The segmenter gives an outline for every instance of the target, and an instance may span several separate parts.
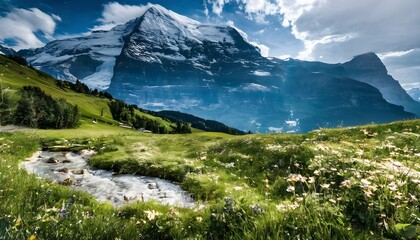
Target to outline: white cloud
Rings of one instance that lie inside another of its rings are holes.
[[[376,52],[405,51],[413,48],[420,47],[420,31],[416,30],[420,21],[420,16],[417,9],[420,9],[420,1],[416,0],[395,1],[393,0],[370,0],[358,1],[336,0],[304,0],[300,1],[282,0],[277,0],[284,18],[285,26],[289,23],[292,28],[293,35],[304,42],[306,49],[298,56],[308,59],[316,59],[322,56],[324,60],[331,62],[343,61],[349,59],[355,55],[371,51]]]
[[[341,62],[349,60],[356,55],[368,52],[374,52],[379,53],[391,75],[402,83],[402,85],[409,86],[420,82],[420,62],[413,56],[420,57],[420,33],[417,29],[420,22],[420,15],[418,11],[420,7],[420,1],[414,0],[395,1],[391,0],[370,0],[358,1],[336,0],[277,0],[283,19],[283,27],[291,27],[292,34],[298,39],[303,41],[305,49],[299,53],[298,58],[309,60],[321,60],[327,62]]]
[[[267,46],[263,44],[260,44],[255,42],[251,42],[249,43],[259,48],[260,50],[260,52],[263,57],[267,57],[269,56],[269,52],[270,48]]]
[[[247,13],[249,17],[259,23],[269,23],[264,19],[268,15],[274,15],[279,13],[280,9],[278,5],[275,0],[208,0],[209,3],[212,3],[212,12],[217,15],[221,16],[224,6],[229,3],[234,3],[238,4],[239,9]]]
[[[209,0],[209,4],[211,1],[212,5],[212,12],[217,15],[220,16],[223,11],[224,5],[230,1],[228,0]]]
[[[0,41],[3,42],[8,39],[12,39],[17,42],[12,46],[16,51],[25,48],[36,48],[45,45],[35,33],[40,33],[47,39],[52,40],[54,32],[55,31],[57,22],[61,21],[61,18],[57,15],[52,14],[50,15],[36,8],[24,9],[18,8],[14,8],[3,17],[0,18]]]
[[[144,14],[147,9],[151,6],[151,4],[143,5],[123,5],[117,2],[111,2],[104,5],[104,9],[101,17],[97,20],[101,25],[94,26],[91,30],[109,30],[119,24],[123,24]]]
[[[207,18],[208,20],[209,16],[209,11],[206,0],[203,0],[203,3],[204,11],[203,11]]]
[[[396,79],[400,81],[402,86],[406,89],[414,87],[420,87],[420,48],[415,49],[411,49],[407,51],[403,51],[389,52],[379,54],[379,56],[384,63],[387,67],[390,75],[391,75]]]

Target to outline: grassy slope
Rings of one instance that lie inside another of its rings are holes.
[[[311,238],[316,239],[375,239],[383,237],[393,239],[415,236],[419,234],[420,162],[420,120],[414,120],[383,125],[374,125],[352,128],[315,131],[304,135],[271,134],[267,135],[232,136],[215,133],[196,133],[189,135],[162,135],[144,134],[103,125],[84,124],[79,131],[63,130],[39,130],[26,133],[0,134],[3,144],[0,149],[2,160],[0,167],[0,186],[5,186],[0,193],[0,199],[7,200],[0,208],[3,223],[10,227],[7,234],[12,238],[26,238],[33,234],[42,239],[63,238],[59,235],[75,238],[132,239],[141,236],[145,238],[203,238],[224,239],[228,238],[281,239]],[[151,203],[132,203],[121,209],[112,209],[108,204],[99,204],[86,195],[32,176],[17,168],[18,162],[30,154],[41,142],[45,146],[65,143],[64,138],[70,143],[81,143],[100,151],[90,162],[95,166],[116,171],[159,176],[177,181],[204,203],[193,210],[162,206]],[[60,217],[59,209],[72,198],[76,204],[65,209],[71,214],[66,218]],[[50,190],[54,193],[52,197],[45,197]]]
[[[109,100],[75,92],[69,89],[61,89],[55,84],[55,80],[47,75],[35,70],[20,65],[0,55],[0,77],[4,89],[8,88],[15,91],[27,85],[37,86],[54,98],[64,98],[73,105],[78,105],[79,108],[83,117],[93,119],[99,119],[108,123],[116,124],[117,122],[112,119],[112,116],[108,106]],[[138,114],[157,121],[162,124],[168,127],[174,125],[159,118],[137,111]],[[104,111],[103,117],[101,117],[102,108]]]

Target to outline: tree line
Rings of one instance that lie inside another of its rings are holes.
[[[181,122],[176,122],[176,127],[171,130],[167,127],[157,121],[140,115],[135,110],[141,110],[135,105],[129,105],[122,101],[114,99],[109,104],[110,109],[113,119],[130,125],[136,129],[142,129],[149,130],[154,133],[166,134],[171,133],[192,133],[190,124]]]
[[[29,86],[24,86],[18,93],[17,95],[1,90],[0,115],[0,125],[10,124],[45,129],[53,129],[74,128],[79,125],[80,113],[77,105],[73,106],[64,99],[62,98],[56,100],[42,91],[39,87]]]
[[[85,84],[78,80],[74,83],[66,81],[58,80],[56,80],[56,85],[63,90],[66,89],[64,88],[70,89],[76,92],[89,95],[98,97],[102,98],[113,99],[112,95],[109,93],[105,91],[100,91],[97,89],[91,89]]]

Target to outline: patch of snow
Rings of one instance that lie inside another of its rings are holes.
[[[169,55],[156,52],[152,54],[158,57],[164,58],[175,61],[184,61],[187,59],[184,56],[178,53],[175,55]]]
[[[297,121],[288,120],[290,121],[285,121],[285,125],[286,124],[290,127],[296,127],[297,125]]]
[[[111,82],[110,80],[111,80],[113,76],[115,63],[116,59],[112,57],[108,57],[110,58],[106,58],[106,60],[103,64],[98,67],[97,68],[95,73],[83,79],[82,82],[92,88],[96,88],[100,90],[106,90],[109,86]]]
[[[243,90],[248,91],[259,91],[266,92],[271,90],[267,87],[259,84],[253,83],[247,83],[249,84],[245,84],[245,87],[244,85]]]
[[[254,75],[259,76],[271,76],[271,73],[269,72],[256,70],[256,71],[253,72]]]

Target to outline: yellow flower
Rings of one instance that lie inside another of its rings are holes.
[[[32,235],[27,239],[30,240],[36,240],[36,235]]]
[[[15,224],[15,227],[19,227],[21,225],[22,221],[20,218],[18,219],[17,220]]]

